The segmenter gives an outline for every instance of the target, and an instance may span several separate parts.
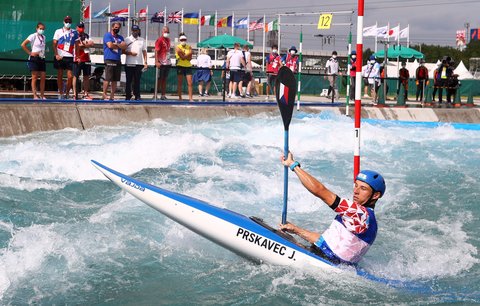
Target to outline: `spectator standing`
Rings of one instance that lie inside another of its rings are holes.
[[[266,56],[266,63],[267,67],[266,71],[267,75],[267,95],[266,100],[269,100],[269,96],[271,92],[271,89],[273,89],[273,94],[275,97],[276,87],[276,81],[278,73],[279,70],[282,65],[281,58],[278,53],[278,46],[276,45],[272,45],[272,49],[270,54]]]
[[[376,57],[374,55],[370,56],[367,64],[364,68],[362,73],[367,82],[370,89],[373,101],[373,103],[376,103],[377,99],[377,92],[379,87],[381,83],[380,72],[380,68],[381,68],[380,64],[376,61]]]
[[[197,65],[198,69],[193,77],[193,82],[198,84],[198,90],[200,96],[209,96],[209,91],[211,84],[211,79],[213,74],[211,57],[207,53],[207,49],[203,47],[200,51],[200,55],[197,58]],[[205,86],[205,93],[203,89],[204,84]]]
[[[439,68],[438,67],[437,79],[436,77],[437,82],[438,94],[438,102],[440,103],[444,102],[442,101],[443,89],[447,87],[447,83],[449,78],[453,75],[453,71],[450,66],[450,64],[451,58],[447,56],[443,59]]]
[[[73,97],[75,100],[78,99],[77,85],[77,81],[81,73],[83,74],[83,95],[82,99],[87,100],[92,100],[92,98],[89,94],[90,81],[89,81],[91,73],[91,66],[89,50],[94,44],[92,40],[90,40],[89,35],[84,31],[85,27],[83,22],[78,24],[76,29],[78,34],[78,37],[75,43],[75,51],[73,67]]]
[[[168,76],[171,66],[171,52],[170,54],[171,42],[169,37],[170,33],[168,26],[164,26],[162,30],[162,35],[156,40],[155,45],[155,63],[156,67],[159,71],[157,83],[157,87],[159,88],[161,95],[161,100],[166,100],[166,84]]]
[[[234,49],[229,51],[227,55],[227,69],[230,70],[230,78],[233,83],[232,88],[232,92],[230,97],[235,99],[239,97],[236,94],[238,83],[242,80],[243,76],[243,72],[242,68],[246,65],[244,57],[242,51],[239,50],[241,44],[237,43],[234,43]]]
[[[404,90],[404,98],[406,102],[408,99],[408,84],[410,76],[408,69],[406,67],[406,63],[404,62],[403,61],[401,65],[402,67],[399,71],[399,81],[397,89],[397,97],[399,94],[401,86],[403,86]]]
[[[329,85],[327,96],[327,98],[329,98],[331,93],[332,93],[332,102],[334,101],[333,100],[336,95],[336,78],[339,72],[339,63],[337,57],[337,51],[333,51],[332,54],[331,59],[330,57],[327,61],[325,68]]]
[[[147,58],[147,47],[144,38],[140,36],[140,27],[134,24],[131,28],[131,35],[125,39],[126,47],[125,51],[126,57],[125,65],[126,81],[126,100],[132,100],[132,84],[133,86],[133,91],[134,99],[138,101],[141,100],[140,87],[140,83],[142,72],[148,69]]]
[[[191,62],[192,56],[192,50],[191,46],[187,44],[187,37],[182,31],[179,35],[180,44],[176,46],[177,74],[178,85],[177,89],[179,100],[182,100],[182,96],[183,78],[185,76],[187,81],[189,101],[193,103],[192,71],[191,66],[192,66]]]
[[[45,25],[43,23],[39,22],[36,27],[36,32],[30,35],[22,42],[21,47],[29,56],[27,65],[32,75],[31,85],[32,89],[33,99],[46,99],[44,94],[45,88],[46,71],[45,56],[45,45],[46,39],[44,33],[45,29]],[[37,86],[37,82],[38,78],[40,81],[40,96],[38,96]],[[30,44],[30,51],[27,47],[27,44]]]
[[[415,75],[416,79],[416,87],[417,85],[416,94],[416,101],[419,101],[419,97],[420,97],[420,101],[424,101],[424,95],[425,87],[428,86],[429,82],[428,77],[428,70],[425,66],[425,60],[421,59],[420,61],[420,65],[421,66],[417,67]]]
[[[350,82],[349,95],[350,101],[356,100],[355,99],[355,93],[356,69],[356,52],[354,49],[351,53],[349,66],[350,72]]]
[[[452,76],[448,79],[447,84],[447,90],[446,88],[447,94],[447,103],[452,103],[452,96],[453,98],[453,102],[456,102],[455,101],[455,99],[457,91],[461,85],[460,81],[458,79],[459,74],[452,74]],[[459,103],[454,103],[455,105],[456,106],[460,106],[460,104]],[[454,65],[452,64],[451,64],[452,66]]]
[[[117,86],[117,82],[120,81],[121,71],[121,57],[122,51],[126,49],[126,44],[124,40],[123,36],[119,35],[121,28],[121,22],[113,22],[111,26],[111,31],[106,33],[103,38],[103,45],[105,68],[105,79],[103,83],[103,100],[107,100],[107,93],[109,85],[111,84],[110,100],[114,101],[114,97]]]
[[[293,73],[297,73],[298,72],[299,60],[297,53],[298,52],[295,46],[291,46],[287,54],[285,54],[282,58],[282,64],[286,66],[291,69]]]
[[[68,95],[72,87],[73,79],[73,75],[72,71],[73,67],[74,51],[75,43],[79,34],[71,29],[72,19],[69,15],[64,18],[64,24],[62,28],[56,30],[53,37],[54,63],[54,68],[57,69],[57,83],[60,100],[64,98],[63,94],[65,93],[65,99],[68,99]],[[66,89],[63,85],[63,74],[65,69],[67,72],[67,78]]]
[[[239,90],[243,92],[242,93],[241,96],[251,98],[251,93],[253,74],[253,68],[251,58],[251,54],[249,50],[249,46],[244,44],[242,54],[243,52],[243,57],[245,61],[245,71],[244,71],[242,80],[239,83]],[[242,88],[246,88],[245,90]]]

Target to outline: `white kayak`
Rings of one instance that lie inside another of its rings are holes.
[[[346,269],[333,263],[332,263],[310,251],[310,249],[298,243],[289,235],[268,226],[259,218],[245,216],[227,209],[220,208],[200,200],[151,185],[118,172],[92,160],[93,165],[110,180],[121,188],[166,216],[202,236],[228,249],[241,256],[257,262],[304,268],[314,267],[338,272]],[[352,270],[351,266],[346,270]]]

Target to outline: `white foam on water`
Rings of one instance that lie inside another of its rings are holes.
[[[274,226],[280,217],[283,191],[283,169],[279,160],[283,150],[283,127],[276,118],[259,115],[254,118],[229,118],[204,122],[195,121],[175,124],[157,120],[149,123],[107,128],[98,128],[87,131],[67,130],[39,134],[0,144],[0,184],[11,186],[19,190],[60,189],[71,183],[105,178],[89,163],[93,159],[126,174],[138,173],[145,169],[172,169],[162,174],[159,186],[205,200],[213,204],[246,214],[262,217]],[[473,232],[465,225],[476,220],[473,212],[470,217],[456,213],[459,204],[446,189],[432,189],[443,195],[436,198],[436,192],[431,192],[428,207],[436,209],[433,215],[425,212],[422,188],[436,179],[419,182],[415,180],[417,172],[428,179],[429,171],[445,171],[460,164],[452,158],[450,143],[462,144],[462,155],[480,153],[477,145],[480,139],[479,132],[454,130],[450,125],[433,128],[411,127],[384,127],[374,124],[362,124],[362,167],[377,169],[387,178],[387,192],[376,209],[380,230],[377,240],[362,262],[368,269],[383,276],[408,280],[455,276],[479,264],[477,250],[472,243]],[[12,233],[11,244],[0,253],[0,296],[26,278],[48,272],[43,269],[48,258],[63,258],[66,271],[82,278],[90,262],[123,267],[117,256],[125,256],[130,262],[142,259],[131,252],[132,242],[158,256],[159,260],[179,255],[179,251],[189,253],[192,258],[208,256],[213,253],[227,264],[236,257],[162,216],[129,195],[120,196],[85,219],[63,224],[36,224],[18,229],[7,222],[0,222],[1,229]],[[350,197],[352,192],[353,129],[351,119],[343,117],[319,118],[312,115],[293,119],[290,132],[290,148],[302,165],[341,196]],[[306,191],[295,176],[289,171],[289,220],[313,230],[323,231],[335,216],[329,208]],[[283,275],[274,275],[270,291],[280,293],[286,287],[314,290],[304,283],[312,277],[293,271]],[[479,187],[471,166],[466,172],[461,188]],[[345,285],[366,288],[360,281],[347,281]],[[252,269],[249,273],[264,273],[270,266],[262,265],[260,269]],[[159,182],[159,176],[145,178],[148,183]],[[342,284],[343,277],[334,278],[334,284]],[[327,282],[330,276],[320,276],[319,282]],[[37,295],[46,294],[40,290]]]

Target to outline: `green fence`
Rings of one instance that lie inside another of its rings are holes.
[[[21,43],[31,34],[35,32],[37,23],[41,22],[45,24],[46,48],[46,58],[53,60],[53,48],[52,43],[55,30],[63,26],[63,18],[67,15],[71,16],[74,24],[78,23],[80,19],[81,4],[81,0],[0,0],[0,58],[21,59],[27,59],[27,55],[20,47]],[[0,64],[0,75],[29,75],[27,68],[25,63],[2,61]],[[48,65],[47,74],[55,74],[52,65]]]

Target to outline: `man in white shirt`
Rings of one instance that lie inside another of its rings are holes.
[[[337,51],[333,51],[332,54],[331,58],[327,61],[325,68],[327,76],[327,78],[329,82],[328,94],[326,95],[329,96],[332,92],[332,104],[337,92],[336,87],[336,76],[338,75],[339,71],[339,63],[337,57]]]
[[[131,29],[131,35],[126,38],[125,42],[127,46],[126,50],[124,51],[126,55],[126,64],[125,68],[126,76],[126,100],[132,100],[132,82],[133,84],[133,91],[134,99],[138,101],[141,99],[140,92],[140,81],[143,70],[144,71],[148,68],[147,61],[147,52],[145,40],[140,36],[140,29],[138,25],[133,25]]]
[[[245,70],[243,77],[239,84],[239,89],[242,93],[242,97],[252,98],[250,97],[252,97],[250,93],[251,91],[252,82],[253,76],[253,71],[251,59],[251,54],[249,50],[249,46],[244,44],[242,52],[246,63]],[[242,89],[245,87],[246,88],[246,92]]]
[[[78,38],[78,32],[71,30],[72,19],[69,15],[64,18],[64,26],[61,28],[56,30],[54,34],[53,40],[54,62],[54,68],[57,69],[57,83],[59,94],[59,98],[62,99],[64,91],[63,84],[63,73],[65,69],[67,72],[67,82],[65,92],[67,98],[73,82],[73,75],[72,71],[73,67],[74,51],[75,43]]]
[[[236,95],[238,84],[243,78],[243,72],[242,68],[246,66],[246,64],[243,54],[240,49],[239,51],[240,46],[239,42],[234,44],[234,49],[229,51],[227,55],[227,62],[226,66],[227,70],[230,70],[230,78],[233,82],[232,92],[230,98],[239,98]]]

